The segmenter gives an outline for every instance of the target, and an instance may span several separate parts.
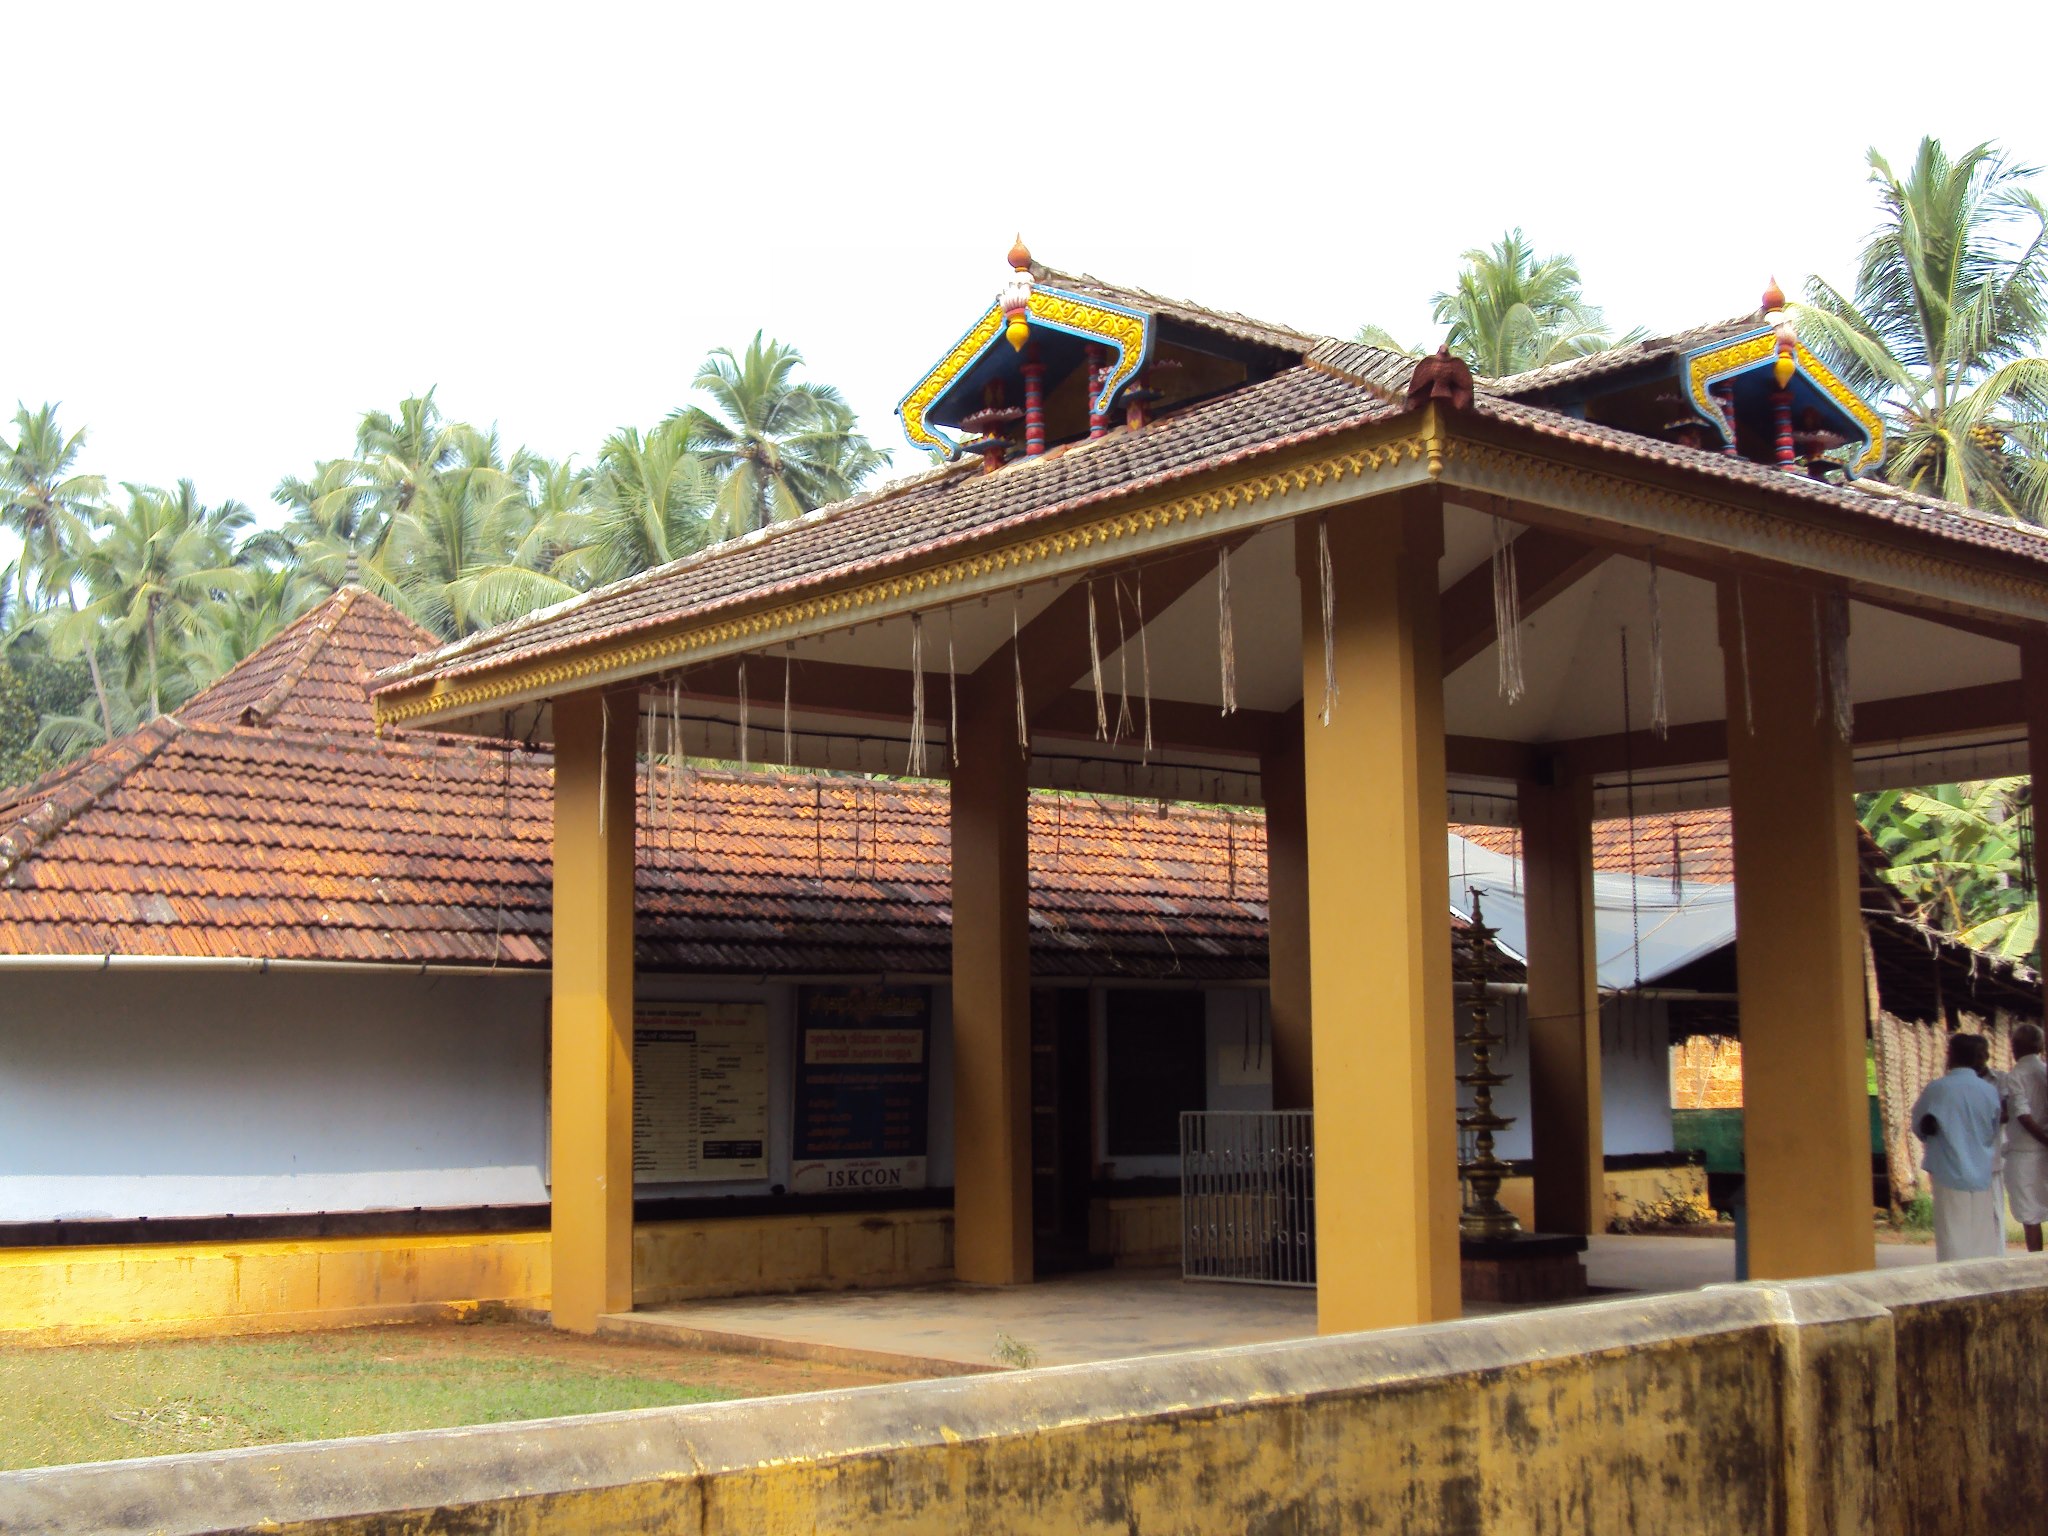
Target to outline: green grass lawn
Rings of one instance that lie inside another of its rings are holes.
[[[693,1357],[682,1351],[561,1350],[542,1330],[480,1325],[437,1329],[364,1329],[320,1334],[3,1351],[0,1366],[0,1468],[16,1468],[718,1400],[743,1395],[729,1384],[692,1381]]]

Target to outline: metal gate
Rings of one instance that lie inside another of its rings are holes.
[[[1184,1279],[1312,1287],[1315,1283],[1313,1111],[1293,1110],[1266,1112],[1183,1112],[1181,1116],[1181,1195]]]

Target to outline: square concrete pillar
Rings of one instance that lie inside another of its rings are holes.
[[[1454,1318],[1460,1310],[1448,852],[1437,572],[1442,546],[1441,501],[1428,490],[1335,509],[1326,521],[1336,590],[1333,629],[1338,702],[1327,726],[1319,718],[1325,678],[1315,524],[1299,524],[1298,551],[1303,603],[1303,725],[1315,1125],[1319,1329],[1333,1333]]]
[[[1012,662],[1006,647],[983,672],[962,682],[959,697],[959,759],[951,783],[952,1017],[954,1062],[955,1274],[963,1281],[987,1284],[1025,1283],[1033,1278],[1030,1121],[1028,788],[1027,759],[1019,744]]]
[[[633,1174],[632,1169],[636,699],[629,693],[613,699],[608,710],[601,695],[590,691],[554,701],[555,769],[550,1159],[552,1307],[556,1327],[590,1333],[604,1313],[630,1310],[632,1303]]]
[[[1604,1229],[1605,1206],[1600,1037],[1592,858],[1593,789],[1589,778],[1571,778],[1555,784],[1523,783],[1518,792],[1527,893],[1526,943],[1532,1149],[1535,1166],[1534,1213],[1537,1231],[1590,1235]]]
[[[1722,584],[1719,625],[1725,665],[1744,1086],[1744,1140],[1751,1277],[1778,1279],[1868,1270],[1875,1261],[1866,1060],[1867,1010],[1851,748],[1838,732],[1826,694],[1819,629],[1826,600],[1810,588],[1748,575]]]

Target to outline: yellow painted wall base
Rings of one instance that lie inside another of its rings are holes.
[[[546,1232],[92,1247],[0,1249],[0,1343],[60,1344],[148,1337],[280,1331],[462,1316],[484,1305],[539,1311],[550,1306],[551,1238]],[[952,1278],[952,1213],[936,1209],[640,1224],[634,1234],[635,1302],[649,1305],[691,1298],[932,1283]]]
[[[634,1246],[634,1302],[641,1306],[710,1297],[926,1284],[953,1278],[953,1215],[949,1209],[927,1209],[890,1212],[842,1213],[642,1224],[636,1228]]]
[[[1090,1253],[1111,1258],[1116,1267],[1152,1267],[1179,1263],[1182,1255],[1181,1203],[1176,1195],[1099,1197],[1090,1204]]]
[[[1705,1170],[1697,1165],[1661,1168],[1611,1169],[1604,1172],[1605,1205],[1601,1231],[1611,1230],[1614,1223],[1648,1221],[1659,1208],[1677,1205],[1689,1208],[1699,1222],[1711,1219]],[[1535,1230],[1533,1179],[1525,1176],[1505,1179],[1499,1193],[1500,1201],[1522,1221],[1525,1230]]]
[[[521,1308],[546,1306],[549,1289],[549,1241],[545,1232],[0,1250],[0,1342],[56,1344],[168,1335],[255,1332],[419,1319],[461,1313],[487,1302]]]

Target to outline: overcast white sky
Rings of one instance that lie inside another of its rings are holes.
[[[1014,232],[1050,263],[1315,329],[1347,332],[1365,318],[1431,341],[1427,298],[1454,276],[1460,252],[1520,223],[1542,250],[1575,253],[1590,297],[1622,326],[1676,327],[1745,310],[1774,272],[1788,287],[1814,270],[1842,280],[1875,215],[1862,157],[1872,143],[1903,163],[1923,132],[1959,147],[1984,137],[2048,161],[2048,95],[2039,88],[2048,6],[1999,6],[1965,39],[1948,14],[1885,4],[1556,7],[1421,4],[861,5],[110,5],[0,2],[0,88],[13,144],[1,262],[0,407],[57,399],[67,424],[90,428],[89,467],[120,480],[195,478],[207,501],[236,496],[264,510],[277,479],[347,450],[359,414],[435,385],[444,410],[553,455],[589,455],[611,428],[653,423],[682,401],[704,352],[765,330],[802,348],[813,376],[841,386],[878,443],[901,447],[893,404],[996,291]],[[2000,91],[1977,91],[1963,69],[1980,55]]]

